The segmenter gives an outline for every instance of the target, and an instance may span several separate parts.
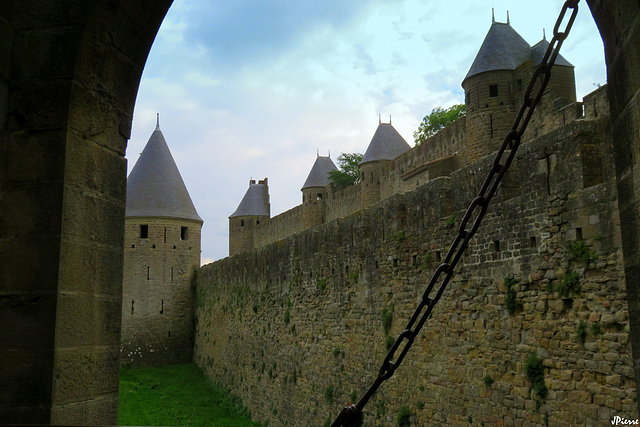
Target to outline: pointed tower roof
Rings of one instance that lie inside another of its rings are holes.
[[[188,219],[203,222],[196,210],[162,133],[158,123],[130,174],[127,181],[126,217],[166,217]]]
[[[534,62],[535,67],[540,64],[549,45],[549,42],[544,37],[541,41],[534,45],[531,49],[531,58]],[[575,67],[560,54],[558,54],[555,61],[554,66],[565,66],[574,68]]]
[[[506,70],[513,70],[519,65],[531,58],[531,46],[507,23],[500,23],[494,21],[491,26],[475,59],[471,67],[464,80],[470,77],[487,71]]]
[[[411,147],[390,123],[380,123],[366,151],[360,164],[374,161],[385,160],[392,160],[409,150]]]
[[[270,216],[270,211],[268,203],[268,198],[265,193],[267,192],[266,185],[266,179],[263,181],[259,181],[257,184],[255,180],[250,180],[248,189],[235,212],[228,217],[231,218],[241,216]]]
[[[316,160],[302,188],[302,190],[313,187],[324,187],[330,183],[328,172],[338,169],[330,157],[317,156]]]

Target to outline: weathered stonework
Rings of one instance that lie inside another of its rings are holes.
[[[125,234],[125,255],[124,262],[121,360],[123,364],[153,366],[191,362],[193,352],[194,282],[196,271],[200,263],[200,235],[202,223],[185,219],[132,217],[126,219]],[[141,227],[148,227],[146,237],[141,237]]]
[[[422,425],[467,425],[472,422],[502,425],[604,425],[615,415],[637,418],[626,299],[620,249],[620,230],[607,119],[570,124],[522,146],[508,180],[512,187],[500,191],[447,291],[401,368],[377,393],[367,407],[365,424],[394,425],[399,408],[406,405]],[[421,185],[411,192],[399,194],[354,215],[313,228],[267,246],[204,266],[198,274],[195,360],[214,379],[222,381],[241,397],[256,419],[275,425],[318,425],[335,416],[347,402],[359,398],[374,379],[386,351],[387,340],[399,334],[412,313],[428,279],[450,244],[463,210],[474,195],[493,159],[488,158]],[[524,373],[526,357],[532,352],[544,359],[547,398],[537,397]],[[600,180],[592,177],[590,166],[596,156],[601,165]],[[578,256],[581,241],[598,257]],[[512,313],[507,309],[506,295],[515,296]],[[579,286],[566,288],[572,277],[578,278]],[[510,291],[505,279],[516,279]]]

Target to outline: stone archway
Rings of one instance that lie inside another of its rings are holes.
[[[125,184],[126,178],[124,152],[129,133],[137,89],[146,57],[171,0],[5,0],[0,8],[0,323],[0,420],[6,423],[71,424],[116,424]],[[616,155],[617,171],[633,352],[636,373],[640,372],[640,299],[638,291],[640,276],[640,179],[637,171],[640,163],[640,0],[587,0],[605,45]]]
[[[0,315],[2,331],[0,342],[0,423],[72,424],[116,424],[117,414],[123,239],[126,179],[125,147],[129,136],[134,104],[142,71],[150,48],[171,0],[56,0],[6,1],[0,7],[0,272]]]

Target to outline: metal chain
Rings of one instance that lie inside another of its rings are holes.
[[[362,422],[362,410],[382,383],[391,377],[402,362],[424,324],[444,292],[454,273],[455,268],[472,238],[477,231],[487,211],[488,206],[505,174],[511,165],[521,141],[522,136],[536,107],[539,102],[550,79],[552,67],[567,36],[577,16],[579,0],[566,0],[553,29],[553,37],[541,62],[535,69],[524,96],[523,103],[510,130],[506,135],[497,153],[492,166],[478,194],[470,204],[462,220],[457,234],[444,260],[437,268],[426,289],[418,306],[403,331],[398,337],[386,356],[374,382],[357,404],[350,405],[343,409],[331,427],[342,427],[360,426]],[[563,31],[559,30],[569,9],[573,10]],[[538,79],[540,83],[534,97],[531,96]],[[436,296],[430,296],[432,291],[437,286]]]

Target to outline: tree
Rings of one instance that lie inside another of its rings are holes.
[[[357,153],[343,153],[337,157],[339,170],[333,170],[329,172],[329,180],[336,186],[342,186],[342,187],[356,184],[360,182],[360,172],[359,165],[363,157],[363,154]]]
[[[451,123],[466,115],[466,108],[465,104],[457,104],[445,109],[438,107],[434,108],[431,113],[425,116],[418,129],[414,134],[415,144],[418,145]]]

